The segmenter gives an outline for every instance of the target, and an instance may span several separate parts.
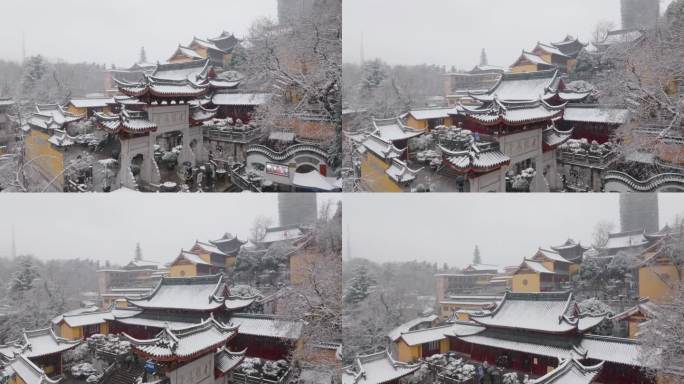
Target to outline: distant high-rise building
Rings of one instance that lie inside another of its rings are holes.
[[[281,227],[295,225],[311,224],[315,222],[317,217],[317,208],[316,193],[282,193],[278,195],[279,221]]]
[[[620,195],[620,223],[622,232],[633,231],[644,231],[652,233],[659,231],[659,219],[658,198],[658,194],[640,193],[625,193]]]
[[[642,29],[654,27],[656,24],[660,14],[660,0],[621,0],[622,29]]]
[[[278,5],[278,19],[280,24],[284,24],[300,18],[307,14],[310,14],[317,0],[278,0],[277,7]]]

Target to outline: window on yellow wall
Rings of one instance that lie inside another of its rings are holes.
[[[184,277],[186,274],[184,270],[181,270],[179,274],[180,274],[181,277]]]
[[[522,283],[525,287],[526,286],[528,285],[528,281],[527,279],[523,279]]]

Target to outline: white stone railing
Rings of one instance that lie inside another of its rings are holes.
[[[668,186],[673,186],[684,189],[684,174],[674,173],[665,173],[654,176],[646,180],[638,180],[626,173],[617,171],[608,171],[604,176],[604,183],[617,182],[627,186],[634,191],[639,192],[654,192],[661,188]]]

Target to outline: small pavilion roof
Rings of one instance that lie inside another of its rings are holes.
[[[153,339],[142,340],[136,339],[124,333],[123,336],[130,340],[134,350],[159,361],[186,361],[193,360],[197,357],[225,346],[227,342],[237,334],[238,328],[225,325],[211,317],[202,323],[179,329],[166,328]]]
[[[44,328],[46,329],[41,329],[23,332],[23,344],[21,347],[22,351],[21,352],[25,357],[33,358],[60,353],[78,346],[82,342],[79,340],[68,340],[57,336],[51,328]]]
[[[222,274],[192,277],[163,277],[156,287],[150,294],[139,299],[128,299],[129,303],[137,307],[145,309],[153,308],[158,309],[180,309],[188,311],[209,311],[217,309],[224,305],[225,297],[228,291],[224,278]]]
[[[390,160],[395,158],[399,158],[405,151],[399,149],[390,141],[382,138],[374,134],[371,134],[363,141],[362,146],[384,160]]]
[[[234,242],[242,244],[245,244],[246,242],[239,240],[237,236],[227,232],[219,238],[215,240],[210,240],[210,243],[214,244],[218,244]]]
[[[583,332],[600,323],[606,316],[589,316],[580,313],[571,292],[514,293],[509,290],[496,308],[489,315],[472,315],[471,319],[477,323],[488,328],[498,328],[522,330],[553,334],[574,333]],[[585,319],[581,324],[580,319]]]
[[[384,119],[377,119],[373,118],[372,120],[374,128],[374,134],[388,142],[392,142],[406,140],[422,135],[424,131],[414,129],[406,126],[402,123],[400,118]]]
[[[490,172],[510,163],[511,159],[500,150],[497,142],[480,141],[478,136],[473,135],[471,131],[457,129],[454,136],[458,139],[458,143],[449,148],[444,144],[437,145],[441,151],[444,162],[451,168],[461,173],[467,173],[471,172],[480,173],[485,173]]]
[[[416,175],[420,172],[421,169],[416,169],[416,170],[409,168],[407,164],[403,162],[396,158],[393,158],[390,166],[385,172],[391,179],[398,183],[408,183],[413,181],[416,179]]]
[[[552,150],[567,142],[571,138],[574,131],[574,127],[566,131],[561,131],[556,128],[555,125],[550,125],[547,129],[543,130],[542,134],[543,140],[543,147],[545,151]]]
[[[45,372],[26,357],[22,355],[17,355],[15,359],[11,361],[9,365],[16,375],[26,384],[55,384],[61,381],[61,378],[56,380],[50,379]]]
[[[438,319],[438,315],[432,315],[428,316],[422,316],[415,319],[411,320],[396,327],[389,332],[388,336],[392,341],[396,341],[401,335],[403,333],[410,331],[412,328],[422,324],[428,323],[431,324]]]
[[[515,67],[525,62],[530,63],[541,66],[546,69],[549,68],[555,68],[555,65],[547,62],[540,56],[534,53],[523,50],[520,57],[514,63],[511,67]]]
[[[231,371],[235,368],[242,363],[246,355],[246,349],[242,350],[244,351],[236,352],[231,351],[224,346],[215,353],[214,358],[214,365],[217,370],[219,370],[223,375]]]
[[[415,346],[432,342],[446,339],[447,336],[459,335],[460,336],[476,334],[485,330],[485,328],[475,323],[457,321],[451,324],[443,326],[405,332],[401,333],[400,337],[408,346]]]
[[[267,228],[264,237],[258,243],[271,243],[283,241],[290,241],[299,239],[305,236],[302,230],[299,226],[284,226],[280,227],[273,227]]]
[[[639,314],[646,318],[650,318],[654,316],[658,311],[658,306],[647,298],[645,298],[640,300],[635,306],[628,308],[624,311],[615,315],[609,319],[614,320],[624,320],[635,315]]]
[[[531,383],[536,384],[591,384],[601,371],[603,367],[604,361],[592,366],[585,366],[575,359],[571,359],[561,360],[560,365],[555,369],[540,378],[532,380]]]
[[[534,260],[528,259],[524,259],[522,263],[519,268],[527,268],[533,271],[539,273],[554,274],[556,273],[552,271],[547,268],[542,262]]]
[[[635,230],[637,231],[633,231],[614,233],[609,234],[608,242],[603,246],[603,249],[608,250],[624,249],[627,248],[644,246],[648,244],[649,242],[645,235],[643,231]]]
[[[413,109],[407,113],[412,116],[417,120],[424,120],[433,119],[446,118],[455,112],[456,112],[454,108],[431,108],[427,109]]]
[[[49,129],[60,130],[64,128],[64,125],[83,119],[86,115],[76,115],[68,112],[60,106],[56,104],[36,104],[36,110],[28,120],[28,124],[32,126],[44,129]]]
[[[223,53],[225,53],[226,52],[221,49],[213,42],[195,37],[193,37],[193,39],[188,46],[192,46],[194,44],[198,45],[202,47],[216,51]]]
[[[379,384],[392,382],[415,372],[420,366],[419,364],[411,365],[395,361],[386,350],[381,352],[367,355],[359,355],[351,366],[345,367],[342,373],[342,384]]]
[[[105,107],[109,104],[115,103],[113,98],[98,97],[96,98],[76,98],[70,99],[69,104],[70,104],[77,108],[97,108],[97,107],[101,108]]]

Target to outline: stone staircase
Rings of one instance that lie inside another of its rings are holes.
[[[142,376],[143,372],[143,367],[130,367],[132,368],[121,367],[113,372],[100,384],[135,384],[138,377]]]

